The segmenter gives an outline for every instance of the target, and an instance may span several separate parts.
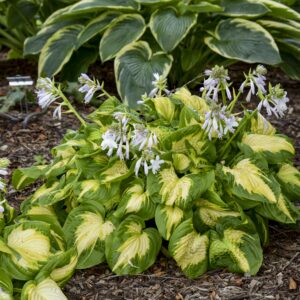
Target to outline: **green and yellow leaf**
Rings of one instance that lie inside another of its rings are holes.
[[[258,234],[250,234],[239,229],[229,228],[224,228],[226,229],[211,232],[211,242],[209,252],[210,266],[213,268],[221,268],[226,267],[229,271],[234,272],[247,273],[254,275],[257,273],[262,263],[263,255]]]
[[[64,295],[62,291],[56,283],[52,279],[48,278],[38,283],[34,281],[29,281],[24,285],[21,296],[21,300],[34,300],[38,299],[57,300],[67,300],[66,296]]]
[[[157,230],[153,228],[145,228],[144,222],[139,216],[131,215],[122,222],[117,229],[106,241],[106,258],[108,264],[114,273],[119,274],[138,274],[149,268],[155,261],[161,246],[161,238]]]
[[[175,114],[175,109],[176,109],[175,105],[169,98],[165,97],[157,97],[153,99],[153,101],[155,108],[156,111],[161,118],[169,122],[172,122],[174,118]]]
[[[140,179],[135,179],[124,192],[121,197],[120,203],[117,209],[114,214],[118,218],[122,217],[125,215],[133,213],[134,214],[141,217],[144,220],[153,219],[155,212],[155,204],[150,198],[149,194],[146,189],[144,182]]]
[[[182,209],[188,209],[191,205],[193,201],[197,199],[200,195],[210,188],[214,181],[214,172],[207,172],[196,174],[190,174],[180,177],[176,173],[172,165],[161,170],[158,174],[154,175],[148,175],[148,183],[147,187],[150,194],[158,202],[165,205],[170,206],[176,206]]]
[[[271,175],[267,176],[255,163],[248,158],[245,158],[240,161],[234,166],[232,168],[224,166],[223,165],[222,169],[225,175],[229,175],[231,180],[230,187],[231,192],[238,197],[247,200],[251,200],[261,202],[271,203],[275,204],[279,195],[279,191],[280,189],[277,182],[275,180]]]
[[[77,269],[84,269],[99,264],[105,260],[104,253],[104,244],[105,240],[115,229],[115,225],[110,221],[104,219],[105,211],[103,207],[100,203],[91,200],[82,204],[78,207],[72,210],[68,216],[63,228],[64,233],[69,247],[75,246],[78,253],[78,260]]]
[[[7,274],[7,273],[4,269],[0,269],[0,299],[3,300],[13,300],[13,285],[11,279]]]
[[[185,274],[187,276],[190,278],[195,278],[201,275],[207,271],[208,265],[208,258],[209,238],[209,234],[200,234],[194,229],[192,219],[190,218],[179,225],[175,230],[171,237],[169,244],[169,251],[172,256]]]
[[[271,163],[279,163],[287,160],[292,158],[295,154],[295,150],[292,144],[285,138],[281,136],[275,135],[253,134],[245,134],[242,139],[240,147],[246,154],[250,153],[249,148],[255,153],[259,153],[263,154],[266,159]]]
[[[175,206],[175,207],[163,205],[158,205],[156,209],[155,216],[155,222],[159,232],[164,239],[169,240],[172,234],[178,225],[185,219],[186,215],[186,213],[181,209]]]
[[[295,199],[296,200],[300,198],[300,173],[297,168],[293,166],[288,164],[283,164],[280,168],[276,176],[280,183],[284,191],[291,199]]]
[[[295,224],[299,218],[300,217],[300,213],[299,209],[294,206],[286,196],[281,193],[278,199],[277,203],[273,204],[269,203],[263,203],[255,208],[255,211],[264,217],[268,219],[287,224]]]
[[[25,280],[32,279],[33,277],[48,260],[53,254],[53,243],[50,232],[50,225],[43,222],[33,221],[29,221],[23,223],[9,226],[4,229],[4,239],[8,247],[13,250],[11,255],[6,255],[4,262],[4,266],[14,279]]]
[[[241,218],[241,214],[239,212],[231,210],[230,208],[225,206],[223,207],[216,204],[206,199],[201,199],[197,201],[197,208],[194,212],[193,220],[196,228],[199,232],[203,232],[209,229],[215,228],[218,222],[222,222],[222,218]]]
[[[276,130],[268,120],[266,119],[258,112],[256,116],[251,119],[251,133],[255,134],[264,135],[275,135],[276,131]]]

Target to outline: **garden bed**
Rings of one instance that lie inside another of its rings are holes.
[[[105,265],[82,271],[77,271],[64,289],[66,296],[70,299],[193,299],[300,299],[300,227],[290,228],[271,224],[271,242],[264,252],[264,263],[257,276],[250,277],[230,273],[224,270],[209,272],[195,280],[186,279],[174,262],[170,259],[162,256],[152,268],[143,274],[136,276],[121,276],[112,274]],[[0,157],[8,157],[11,161],[10,169],[32,165],[35,155],[42,155],[44,159],[51,160],[50,149],[58,143],[67,129],[76,129],[79,124],[72,115],[64,116],[61,122],[53,120],[50,111],[46,114],[28,125],[28,128],[23,128],[21,123],[14,123],[7,120],[0,120]],[[299,92],[300,84],[294,81],[290,81],[280,74],[271,73],[272,82],[282,82],[283,86],[288,92],[290,100],[290,110],[284,119],[277,120],[273,119],[273,124],[282,132],[294,140],[296,151],[296,165],[300,166],[300,134],[299,130],[300,118],[300,96]],[[9,186],[8,197],[11,204],[17,208],[21,202],[34,190],[34,186],[21,192],[16,192]],[[92,109],[88,107],[82,107],[78,110],[83,114],[89,113]],[[110,75],[105,76],[107,70],[98,73],[103,74],[101,79],[109,79]],[[233,69],[239,74],[240,67]]]

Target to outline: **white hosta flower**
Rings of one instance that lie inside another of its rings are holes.
[[[208,135],[210,141],[215,134],[220,139],[229,132],[234,133],[235,129],[238,125],[238,123],[235,117],[234,116],[229,114],[226,110],[227,106],[223,106],[221,109],[220,106],[215,106],[212,110],[206,113],[204,123],[202,127]]]
[[[158,154],[155,158],[154,157],[154,153],[150,150],[145,150],[142,154],[142,155],[137,161],[135,165],[134,172],[135,170],[135,175],[138,176],[140,168],[142,167],[145,175],[148,176],[150,169],[154,175],[155,174],[160,170],[161,166],[164,162],[164,160],[161,160]],[[149,162],[150,160],[150,164]]]
[[[259,103],[258,107],[257,107],[260,112],[263,106],[266,110],[267,113],[270,117],[273,113],[277,118],[282,117],[283,117],[285,113],[288,109],[287,103],[289,102],[289,98],[287,96],[287,92],[282,89],[281,89],[280,85],[276,85],[275,87],[269,87],[269,94]]]
[[[94,79],[95,80],[90,79],[90,78],[87,74],[83,74],[83,72],[79,78],[79,82],[83,85],[79,88],[79,92],[84,93],[86,94],[84,98],[84,100],[85,104],[89,103],[93,97],[96,92],[101,90],[102,88],[98,81]]]
[[[0,204],[0,213],[4,213],[5,210],[3,206]],[[0,293],[1,295],[1,291]],[[0,299],[1,299],[1,298],[0,297]]]
[[[50,78],[39,78],[37,82],[36,88],[36,92],[39,106],[43,109],[47,108],[54,102],[59,98],[56,93],[56,91],[53,83]]]
[[[164,162],[164,160],[161,160],[159,156],[157,154],[155,158],[156,159],[151,159],[150,162],[151,163],[150,167],[152,171],[153,174],[155,174],[160,170],[161,166]]]
[[[112,156],[114,149],[117,149],[118,147],[117,143],[116,142],[116,135],[114,131],[112,130],[107,130],[102,136],[103,142],[102,140],[101,147],[103,151],[104,149],[104,151],[108,149],[107,155],[110,156]]]
[[[146,147],[150,149],[155,146],[156,146],[158,142],[155,133],[152,133],[146,128],[142,125],[140,124],[134,124],[134,130],[132,135],[131,142],[132,146],[137,147],[138,147],[138,150],[141,151]]]
[[[127,138],[128,132],[128,122],[131,120],[123,113],[119,112],[114,114],[114,118],[119,122],[114,124],[102,135],[103,142],[102,140],[101,146],[102,150],[108,149],[107,155],[111,157],[116,148],[116,155],[122,160],[129,159],[130,153],[130,146],[128,136]]]
[[[60,105],[56,107],[53,113],[53,118],[56,119],[61,120],[62,114],[62,109],[61,111],[62,107],[62,104],[60,104]]]
[[[153,75],[154,79],[152,82],[153,87],[154,87],[150,92],[148,96],[150,98],[154,98],[157,94],[160,91],[164,91],[168,96],[170,93],[170,92],[167,88],[167,79],[159,74],[160,73],[154,73]]]
[[[147,161],[142,157],[138,159],[135,165],[134,172],[135,170],[135,175],[138,176],[139,171],[142,166],[143,168],[144,174],[147,176],[149,172],[149,167]]]
[[[225,89],[227,97],[231,101],[232,97],[227,80],[230,80],[230,77],[228,75],[228,70],[224,69],[224,67],[215,66],[213,69],[209,70],[205,70],[204,75],[209,76],[203,83],[204,86],[200,89],[201,92],[205,91],[206,92],[205,97],[209,98],[213,98],[211,99],[216,102],[218,101],[218,94],[221,89]]]
[[[246,101],[250,103],[251,97],[252,95],[256,95],[259,91],[263,94],[266,94],[266,82],[265,84],[266,79],[265,75],[267,74],[267,69],[262,65],[258,65],[255,71],[251,72],[247,75],[246,79],[241,85],[239,89],[242,93],[244,91],[245,87],[249,87],[249,90],[246,97]]]

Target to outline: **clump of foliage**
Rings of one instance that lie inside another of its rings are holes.
[[[98,92],[107,96],[107,100],[85,119],[76,112],[58,86],[48,78],[38,80],[38,101],[44,108],[56,104],[54,116],[59,118],[65,109],[75,113],[81,122],[80,130],[67,132],[61,144],[52,150],[53,160],[49,165],[41,165],[15,170],[12,181],[16,189],[21,189],[41,178],[45,183],[21,204],[21,214],[3,228],[0,241],[0,266],[7,275],[0,277],[0,285],[7,294],[12,294],[12,279],[19,294],[22,283],[21,299],[51,298],[55,293],[55,299],[66,299],[59,289],[72,275],[75,269],[84,269],[106,262],[113,272],[119,274],[135,274],[145,271],[153,264],[162,247],[167,251],[189,278],[196,278],[210,269],[227,267],[232,272],[256,274],[263,261],[262,247],[269,242],[268,219],[287,224],[295,224],[300,214],[292,200],[300,196],[300,172],[291,164],[295,151],[290,140],[277,132],[259,111],[266,111],[268,115],[283,116],[287,109],[288,98],[285,91],[279,86],[266,85],[265,69],[262,65],[245,75],[245,80],[238,90],[234,90],[226,69],[217,66],[205,72],[207,77],[201,89],[201,97],[194,95],[185,87],[169,91],[164,77],[154,73],[153,89],[139,101],[139,110],[135,111],[107,94],[103,85],[84,74],[80,77],[81,86],[80,91],[85,94],[85,102],[89,102],[93,95]],[[252,111],[237,112],[235,108],[247,101],[253,101],[254,96],[259,98],[258,108]]]
[[[39,75],[51,77],[62,70],[61,78],[75,81],[81,72],[86,72],[88,66],[100,56],[102,62],[114,59],[116,81],[119,94],[123,101],[135,107],[137,98],[143,93],[151,90],[152,74],[156,72],[165,76],[169,75],[171,86],[181,86],[210,65],[219,64],[228,65],[238,61],[250,63],[260,63],[279,66],[292,78],[300,79],[299,60],[299,26],[300,14],[291,7],[296,1],[210,0],[206,1],[192,0],[183,1],[169,0],[120,0],[116,1],[104,0],[81,0],[54,12],[45,22],[41,30],[34,36],[26,40],[24,51],[25,55],[39,54]]]

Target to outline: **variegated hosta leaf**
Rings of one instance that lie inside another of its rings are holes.
[[[172,234],[176,228],[186,217],[187,213],[185,212],[181,209],[175,206],[175,207],[163,205],[158,205],[156,209],[155,216],[155,222],[159,232],[164,239],[169,240]]]
[[[176,105],[167,97],[157,97],[153,99],[154,106],[157,113],[161,118],[169,122],[172,122],[174,118],[175,114]]]
[[[150,21],[150,28],[153,35],[158,43],[165,52],[170,52],[176,48],[179,43],[183,40],[190,30],[196,23],[197,19],[197,14],[192,13],[188,12],[183,14],[179,14],[174,8],[170,7],[156,10],[152,15]]]
[[[276,130],[268,120],[262,115],[258,112],[256,116],[251,119],[251,133],[263,135],[274,135],[276,132]]]
[[[128,168],[124,160],[119,160],[118,158],[111,161],[106,168],[101,171],[99,178],[100,181],[104,184],[110,183],[123,180],[131,175],[131,171]]]
[[[137,274],[142,272],[149,268],[155,261],[161,247],[161,238],[157,230],[153,228],[145,228],[145,223],[139,216],[131,215],[122,222],[117,229],[106,241],[106,256],[107,262],[113,272],[117,274]]]
[[[214,181],[214,171],[205,172],[197,174],[189,174],[182,177],[178,177],[172,165],[163,169],[157,174],[149,174],[148,179],[147,188],[151,196],[157,202],[169,206],[177,206],[183,209],[187,209],[191,207],[193,201],[197,199],[200,195],[210,188]]]
[[[125,215],[132,213],[139,216],[144,220],[148,220],[153,218],[155,213],[155,204],[150,198],[148,191],[146,190],[144,181],[140,179],[135,179],[124,192],[121,197],[120,203],[117,209],[114,214],[117,218],[121,218]]]
[[[255,1],[247,0],[226,0],[222,2],[222,6],[224,7],[224,12],[221,12],[222,15],[224,15],[232,17],[259,17],[271,11],[266,7],[266,6],[261,3]]]
[[[252,21],[236,18],[228,18],[230,19],[221,20],[218,24],[215,31],[211,33],[212,35],[205,38],[205,43],[211,50],[224,57],[231,59],[235,59],[250,63],[255,63],[259,62],[272,65],[280,63],[281,59],[278,48],[271,34],[260,25]],[[239,44],[239,48],[235,46]]]
[[[52,205],[55,203],[65,199],[68,195],[70,191],[71,186],[67,185],[65,185],[65,178],[61,176],[61,179],[50,183],[50,184],[46,183],[36,190],[33,195],[24,202],[23,202],[21,206],[22,210],[26,209],[26,207],[33,205],[37,205],[48,206]]]
[[[265,174],[255,163],[248,158],[245,158],[240,161],[234,166],[232,168],[224,166],[222,168],[223,173],[228,176],[230,176],[226,178],[230,179],[230,189],[232,193],[238,197],[245,199],[245,201],[250,200],[261,202],[271,203],[276,204],[278,196],[279,196],[280,188],[277,182],[273,177],[273,176]]]
[[[74,247],[64,252],[60,252],[50,258],[45,266],[44,265],[38,274],[35,279],[38,280],[44,278],[49,278],[53,280],[60,286],[62,286],[70,279],[74,272],[78,261],[78,256],[77,251]]]
[[[245,134],[242,139],[240,147],[246,154],[252,152],[259,153],[263,154],[266,159],[271,163],[278,163],[290,159],[294,156],[295,152],[293,145],[284,137],[276,135],[251,134],[250,134]],[[248,150],[250,147],[251,151]]]
[[[0,269],[0,299],[3,300],[13,300],[13,285],[11,279],[7,274],[7,273],[4,269]]]
[[[72,210],[68,216],[63,228],[64,233],[69,247],[75,246],[79,255],[77,268],[82,269],[97,265],[105,260],[104,251],[104,245],[105,239],[115,230],[115,225],[109,220],[104,220],[105,211],[102,205],[95,201],[89,201]]]
[[[67,300],[66,296],[64,295],[62,291],[56,283],[52,279],[48,278],[47,278],[38,283],[35,281],[28,281],[24,286],[22,290],[21,299],[22,300],[34,300],[38,299],[57,300]]]
[[[192,95],[188,89],[184,87],[182,87],[173,94],[172,93],[171,98],[181,102],[183,105],[196,111],[202,116],[204,116],[206,112],[210,111],[209,110],[209,107],[204,99],[194,95]]]
[[[262,246],[267,246],[269,243],[269,239],[270,233],[269,235],[268,219],[265,218],[256,213],[253,212],[250,216],[256,228],[257,232],[259,235]]]
[[[77,39],[77,49],[94,37],[102,33],[116,17],[117,17],[121,14],[118,12],[105,12],[98,17],[90,21],[81,32],[78,36]]]
[[[3,265],[9,274],[11,274],[13,278],[21,280],[27,280],[32,279],[35,275],[54,253],[53,242],[51,238],[50,225],[43,222],[32,221],[30,221],[6,227],[4,231],[4,239],[7,245],[12,251],[12,253],[4,256]]]
[[[255,211],[261,215],[268,219],[274,220],[281,223],[291,224],[295,224],[299,218],[300,216],[300,211],[290,201],[286,196],[281,193],[278,199],[277,203],[263,203],[260,205],[256,207]]]
[[[176,171],[182,173],[183,173],[186,171],[187,171],[191,164],[191,159],[186,155],[185,154],[177,153],[178,154],[173,154],[172,157],[173,161],[173,165]]]
[[[200,115],[194,110],[193,109],[186,106],[185,106],[181,109],[179,117],[179,128],[184,128],[192,125],[196,125],[200,123]]]
[[[125,47],[117,56],[114,63],[116,80],[118,92],[124,102],[132,107],[136,107],[138,99],[140,99],[142,95],[146,93],[148,94],[153,88],[152,82],[154,73],[159,73],[161,76],[166,77],[171,69],[173,57],[163,52],[159,52],[153,53],[148,43],[143,41],[139,41]]]
[[[300,173],[297,168],[293,166],[288,164],[283,164],[280,168],[277,174],[276,175],[282,187],[285,192],[291,199],[296,199],[294,200],[300,199]]]
[[[44,174],[44,172],[47,167],[47,165],[43,165],[39,166],[35,166],[28,168],[20,168],[14,171],[12,179],[12,183],[15,189],[18,190],[22,189],[27,186],[34,182]]]
[[[57,216],[53,208],[49,206],[48,207],[38,206],[34,205],[34,206],[27,207],[23,212],[16,220],[16,222],[33,221],[39,221],[44,222],[50,225],[51,226],[50,231],[51,237],[53,238],[53,242],[56,246],[56,248],[62,251],[64,251],[66,245],[62,228]]]
[[[100,53],[101,61],[104,62],[116,56],[118,52],[127,45],[134,42],[140,38],[143,34],[146,28],[144,18],[139,14],[123,14],[111,23],[102,36],[99,49]]]
[[[262,263],[263,255],[258,234],[250,234],[239,229],[229,228],[221,229],[221,225],[217,231],[211,231],[210,239],[211,241],[209,252],[210,266],[212,268],[220,268],[227,267],[232,272],[249,273],[254,276],[258,271]]]
[[[194,220],[195,228],[200,232],[204,232],[211,228],[215,228],[218,222],[222,222],[222,218],[241,218],[241,213],[234,211],[228,207],[224,206],[223,207],[212,202],[206,199],[201,199],[197,201],[197,208],[194,213],[193,222]]]
[[[87,179],[93,179],[96,177],[98,178],[99,171],[108,166],[109,161],[108,158],[106,154],[99,154],[91,157],[88,157],[76,158],[76,162],[75,160],[77,170],[81,172],[83,176]]]
[[[38,71],[40,76],[44,76],[51,77],[61,71],[63,67],[70,59],[75,49],[76,45],[77,36],[83,28],[82,26],[77,24],[78,25],[71,25],[61,28],[48,39],[41,51],[39,59],[39,69]]]
[[[80,182],[76,185],[76,189],[75,193],[78,202],[83,202],[86,200],[99,200],[99,198],[103,198],[102,194],[104,193],[107,197],[107,193],[106,186],[101,184],[101,181],[94,179],[88,179],[90,180],[85,180]],[[110,191],[114,190],[114,186],[116,186],[112,184],[112,185],[108,184],[107,189],[108,187]]]
[[[195,278],[201,275],[207,271],[208,263],[209,234],[200,234],[194,229],[192,219],[190,218],[179,225],[175,230],[171,237],[168,248],[171,255],[180,267],[187,277]]]
[[[178,153],[189,154],[191,147],[196,151],[197,155],[202,155],[206,153],[208,149],[208,140],[205,139],[205,135],[200,125],[192,125],[187,127],[179,129],[172,133],[166,138],[163,141],[163,145],[165,149],[173,152],[174,153]]]

